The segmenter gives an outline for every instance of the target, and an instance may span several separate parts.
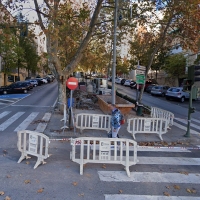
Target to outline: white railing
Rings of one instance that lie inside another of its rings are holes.
[[[127,131],[132,134],[132,135],[135,140],[135,134],[138,133],[154,133],[158,134],[160,139],[163,140],[162,135],[163,134],[165,134],[167,132],[168,122],[166,119],[154,118],[130,118],[132,119],[128,119],[128,124]]]
[[[109,132],[111,128],[110,122],[111,124],[111,116],[107,115],[99,114],[93,114],[81,113],[76,115],[76,123],[75,121],[76,128],[80,129],[81,134],[82,132],[82,130],[87,129],[103,130],[107,130],[105,131]]]
[[[79,164],[80,164],[80,173],[82,176],[83,172],[83,165],[87,163],[97,163],[120,164],[124,165],[128,176],[130,177],[129,165],[130,166],[134,165],[138,162],[137,157],[137,144],[138,143],[133,140],[120,138],[107,138],[87,137],[81,137],[79,138],[71,139],[72,151],[70,154],[71,159],[75,162]]]
[[[27,158],[25,159],[32,158],[27,155],[32,155],[37,157],[38,158],[36,163],[34,167],[34,169],[38,167],[41,163],[44,164],[45,164],[44,159],[45,159],[49,157],[48,153],[49,139],[47,136],[42,133],[35,132],[35,131],[24,130],[22,131],[18,131],[17,136],[18,134],[18,140],[17,145],[18,149],[21,153],[21,157],[18,161],[19,164],[23,159]]]
[[[155,107],[151,107],[151,117],[154,118],[162,118],[167,120],[168,122],[168,128],[173,125],[174,114],[171,112]]]

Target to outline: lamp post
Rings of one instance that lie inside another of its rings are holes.
[[[116,100],[115,88],[115,84],[116,68],[116,49],[117,33],[117,22],[118,6],[118,0],[115,0],[115,5],[114,20],[114,31],[113,46],[113,58],[112,73],[112,104],[115,104]]]

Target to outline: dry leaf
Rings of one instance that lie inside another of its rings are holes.
[[[187,188],[186,190],[188,193],[192,193],[192,191],[191,190]]]
[[[197,191],[195,189],[191,189],[192,193],[196,193]]]
[[[164,186],[168,189],[170,189],[170,186]]]
[[[31,183],[31,181],[29,180],[25,180],[24,183],[27,184]]]
[[[71,183],[75,186],[77,186],[78,183],[76,182]]]
[[[4,191],[0,191],[0,196],[3,196],[5,194]]]
[[[182,174],[188,175],[188,172],[179,172]]]
[[[4,200],[10,200],[12,199],[8,196],[6,196]]]
[[[42,189],[37,190],[37,193],[42,193],[44,189],[45,188],[40,188]]]
[[[31,163],[28,161],[26,161],[27,166],[29,164]]]
[[[119,190],[119,194],[120,194],[124,191],[121,190]]]
[[[11,176],[9,175],[5,176],[8,178],[11,178]]]
[[[165,196],[169,196],[171,195],[167,192],[163,192],[163,193]]]
[[[176,185],[172,186],[175,187],[173,188],[179,190],[180,188],[180,186]]]
[[[80,196],[84,196],[84,193],[80,193],[82,194],[77,194]]]
[[[103,163],[102,168],[106,169],[106,165],[104,164]]]

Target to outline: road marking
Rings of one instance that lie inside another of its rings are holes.
[[[1,119],[10,113],[12,112],[10,111],[4,111],[4,112],[0,114],[0,119]]]
[[[130,173],[131,175],[132,176],[128,177],[125,171],[98,171],[98,174],[101,181],[112,182],[132,182],[137,183],[135,182],[142,183],[147,183],[145,182],[152,183],[177,183],[181,184],[184,183],[195,184],[199,184],[200,182],[200,174],[196,173],[190,173],[186,175],[184,174],[178,173],[150,172],[132,172]]]
[[[173,125],[185,131],[187,131],[187,127],[186,127],[175,122],[173,122]],[[190,133],[193,134],[199,135],[200,133],[200,132],[198,132],[194,130],[190,129]]]
[[[22,115],[26,112],[18,112],[10,118],[0,125],[0,131],[3,131],[15,121]]]
[[[44,118],[43,116],[42,121],[45,121],[43,122],[38,124],[38,125],[35,131],[38,132],[42,133],[43,131],[44,133],[44,129],[45,130],[49,120],[50,120],[51,114],[52,113],[45,113]]]
[[[168,147],[162,147],[152,146],[154,147],[148,146],[149,147],[143,146],[138,146],[137,151],[144,151],[159,152],[191,152],[190,150],[186,149],[179,147],[181,148],[174,147],[170,147],[172,148]]]
[[[31,113],[18,127],[14,130],[16,132],[21,130],[25,130],[29,125],[35,118],[39,113],[40,112],[35,112]]]
[[[180,157],[138,157],[139,162],[136,164],[150,164],[167,165],[193,165],[197,166],[195,165],[200,165],[200,158],[196,158]]]
[[[123,200],[121,199],[126,200],[135,200],[133,199],[138,200],[198,200],[200,199],[199,197],[183,196],[162,196],[146,195],[134,195],[118,194],[111,195],[109,194],[110,195],[105,194],[105,200]]]
[[[184,119],[176,118],[174,119],[176,120],[183,123],[187,125],[188,121],[189,120]],[[192,123],[191,122],[190,126],[195,128],[198,129],[199,129],[199,126]],[[193,119],[192,121],[194,121]]]
[[[45,106],[31,105],[17,105],[15,104],[10,106],[15,107],[34,107],[38,108],[39,107],[44,108],[42,107],[46,108],[53,107],[51,106]]]

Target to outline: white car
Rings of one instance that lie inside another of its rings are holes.
[[[184,92],[182,87],[172,87],[168,89],[165,95],[167,100],[173,99],[177,99],[181,102],[183,102],[186,100],[184,99],[189,99],[190,94],[188,92]]]
[[[121,84],[121,82],[122,78],[116,78],[115,81],[115,83],[120,84]]]
[[[46,83],[45,84],[49,82],[44,78],[40,79],[44,82],[42,83]]]
[[[130,88],[130,83],[131,85],[132,80],[126,80],[123,85],[125,86],[129,86]]]

